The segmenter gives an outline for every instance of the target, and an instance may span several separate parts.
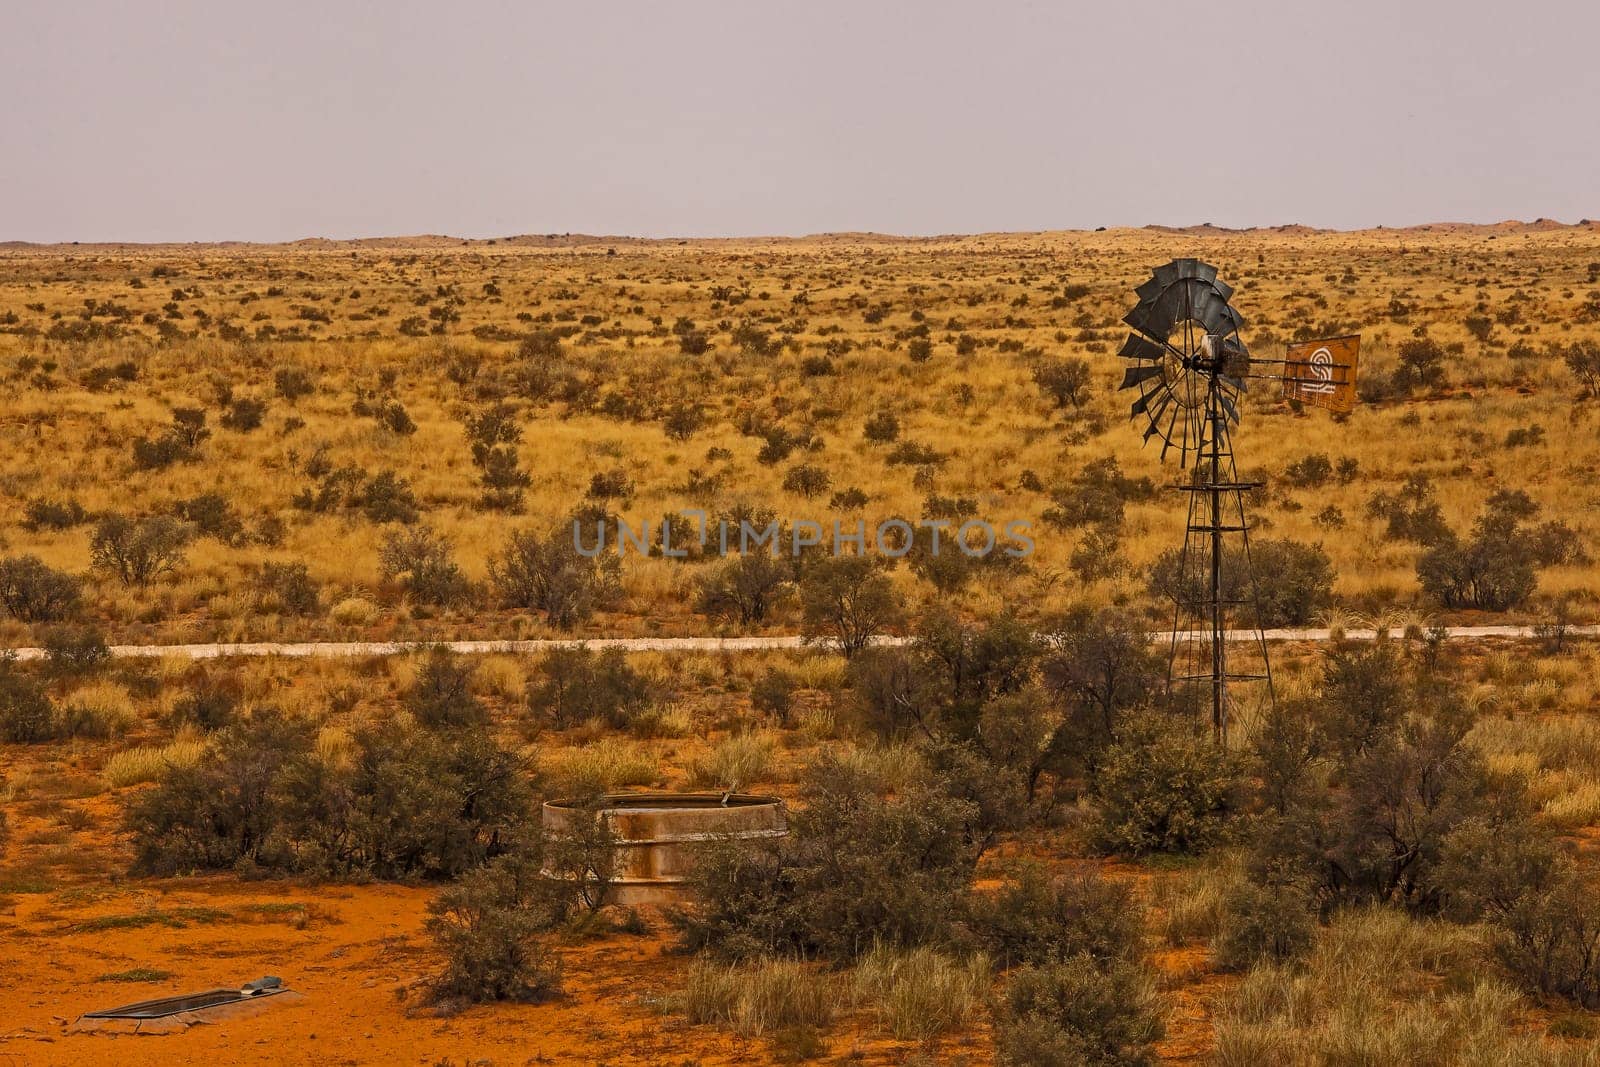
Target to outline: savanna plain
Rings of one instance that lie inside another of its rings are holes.
[[[905,239],[863,235],[702,242],[554,236],[165,246],[0,245],[0,646],[28,652],[0,659],[0,1062],[558,1064],[1600,1064],[1599,648],[1569,631],[1600,617],[1594,537],[1600,463],[1600,225],[1539,223],[1362,231],[1157,229]],[[1251,494],[1252,567],[1264,625],[1331,627],[1330,642],[1274,645],[1275,700],[1241,686],[1227,743],[1166,696],[1167,646],[1146,636],[1169,625],[1185,519],[1174,465],[1129,425],[1120,319],[1153,267],[1183,255],[1218,266],[1257,357],[1281,358],[1286,341],[1361,334],[1360,402],[1349,416],[1299,407],[1264,379],[1252,380],[1233,443]],[[615,850],[605,821],[559,839],[540,832],[540,801],[638,789],[768,792],[788,805],[786,838],[705,842],[680,906],[608,904]],[[279,974],[304,999],[261,1014],[149,1036],[71,1032],[83,1011]],[[405,643],[398,655],[307,658],[111,654],[112,646],[297,641]],[[763,651],[628,652],[584,647],[583,638],[789,635],[806,647]],[[933,552],[928,530],[1026,522],[1028,554]],[[715,531],[741,523],[822,533],[805,552],[720,554]],[[451,655],[433,641],[578,640],[540,654]],[[1527,641],[1446,639],[1444,626],[1495,621],[1534,626]],[[613,538],[593,557],[573,546],[572,521]],[[885,519],[918,532],[874,547]]]

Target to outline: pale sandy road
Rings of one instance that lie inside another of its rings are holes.
[[[431,642],[462,654],[511,653],[538,653],[554,649],[584,646],[597,651],[615,647],[627,651],[685,652],[738,652],[805,648],[806,639],[796,635],[760,637],[596,638],[505,641],[481,640]],[[220,643],[110,646],[113,657],[146,658],[173,657],[199,659],[238,657],[354,657],[405,654],[423,646],[408,642],[307,642],[299,643]],[[1447,628],[1449,639],[1485,638],[1523,640],[1538,636],[1531,626],[1475,626]],[[1332,639],[1330,629],[1268,629],[1266,639],[1272,642],[1320,642]],[[1571,626],[1566,630],[1569,637],[1600,637],[1600,626]],[[1344,629],[1343,637],[1353,640],[1373,640],[1378,634],[1374,629]],[[24,647],[8,650],[21,660],[38,659],[44,656],[43,648]],[[1241,643],[1255,640],[1251,631],[1229,631],[1229,641]],[[889,645],[905,644],[906,638],[880,637],[874,643]],[[1171,641],[1171,632],[1155,632],[1150,635],[1159,643]]]

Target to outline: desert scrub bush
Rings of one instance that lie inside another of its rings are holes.
[[[537,860],[515,852],[462,876],[459,882],[442,890],[428,905],[427,930],[445,961],[442,971],[428,984],[429,997],[436,1002],[539,1001],[559,995],[563,984],[560,958],[540,937],[561,922],[565,912],[559,894],[552,891],[538,871]]]
[[[596,791],[566,801],[570,821],[560,832],[548,832],[544,838],[542,869],[557,881],[570,896],[579,901],[592,915],[608,902],[610,888],[615,880],[618,838],[608,814],[602,808],[603,795]]]
[[[551,650],[540,664],[540,679],[528,688],[527,697],[529,709],[537,719],[548,720],[556,729],[563,729],[585,722],[598,721],[614,729],[627,728],[635,717],[649,706],[653,693],[649,680],[629,664],[623,650],[612,648],[597,653],[580,644],[575,647]]]
[[[503,607],[543,611],[551,625],[567,630],[588,619],[596,611],[610,606],[620,594],[620,558],[609,555],[590,559],[579,552],[575,542],[574,527],[570,524],[557,526],[542,534],[533,530],[514,531],[501,551],[489,559],[489,579]]]
[[[238,547],[246,541],[244,524],[228,499],[220,493],[209,492],[175,502],[172,507],[173,515],[180,520],[189,524],[196,536],[209,536],[230,547]]]
[[[1559,846],[1549,829],[1479,817],[1458,826],[1444,845],[1438,880],[1448,888],[1450,908],[1457,916],[1490,921],[1492,949],[1513,978],[1536,995],[1565,997],[1588,1009],[1600,1006],[1600,914],[1591,889],[1593,872],[1581,866]]]
[[[320,585],[310,574],[306,564],[295,562],[269,562],[263,564],[256,578],[257,609],[263,612],[274,612],[302,616],[314,615],[319,609]]]
[[[793,709],[796,680],[788,671],[768,667],[751,688],[751,703],[754,710],[773,717],[780,725],[789,726]]]
[[[13,652],[0,654],[0,739],[12,743],[41,743],[56,738],[58,725],[55,709],[42,687],[32,678],[17,668]]]
[[[849,960],[879,943],[907,947],[947,940],[978,854],[966,831],[974,805],[941,792],[942,783],[931,776],[891,796],[853,767],[826,754],[807,769],[803,790],[804,807],[792,814],[788,837],[757,842],[711,841],[697,854],[691,875],[699,905],[673,915],[686,947],[740,959],[771,954]]]
[[[23,527],[29,531],[50,530],[67,530],[86,523],[91,519],[89,513],[75,497],[62,500],[50,498],[36,498],[28,502],[24,509]]]
[[[1126,611],[1078,609],[1056,623],[1040,636],[1042,655],[1039,668],[1043,686],[1065,708],[1065,719],[1058,730],[1058,742],[1053,748],[1076,754],[1075,761],[1092,781],[1107,749],[1120,737],[1129,712],[1150,702],[1165,679],[1165,665],[1141,621]]]
[[[55,622],[69,617],[78,610],[81,598],[80,582],[70,575],[47,566],[37,556],[26,555],[0,560],[0,606],[12,617],[25,622]]]
[[[1100,846],[1112,852],[1138,855],[1156,852],[1197,853],[1227,841],[1248,802],[1245,761],[1237,754],[1214,743],[1185,718],[1147,711],[1128,720],[1118,741],[1106,750],[1091,793],[1098,813],[1094,834]]]
[[[664,1007],[684,1015],[690,1023],[723,1027],[745,1036],[762,1036],[793,1028],[823,1028],[831,1024],[837,1012],[839,977],[813,965],[785,959],[764,959],[745,964],[725,964],[703,959],[692,963],[678,992],[666,997]]]
[[[1076,957],[1066,961],[1021,968],[1009,977],[994,1009],[994,1038],[997,1064],[1010,1067],[1131,1067],[1156,1063],[1154,1044],[1164,1033],[1163,1008],[1148,974],[1138,966],[1122,963],[1103,970],[1090,958]]]
[[[156,781],[170,769],[193,769],[206,753],[206,741],[198,738],[181,737],[163,746],[142,746],[121,751],[110,756],[102,769],[102,777],[113,789]]]
[[[432,729],[481,726],[488,722],[488,711],[472,692],[475,669],[469,661],[440,646],[434,646],[424,654],[414,682],[403,695],[403,706],[424,726]]]
[[[68,625],[48,628],[39,641],[45,657],[45,673],[53,679],[78,678],[96,673],[110,662],[112,654],[101,633],[96,627]]]
[[[386,535],[380,550],[379,563],[384,580],[397,584],[407,597],[417,604],[442,607],[454,606],[471,598],[471,586],[452,557],[452,542],[425,526],[393,530]]]
[[[315,383],[309,373],[304,369],[295,367],[281,367],[274,372],[273,381],[276,395],[292,404],[315,391]]]
[[[1331,560],[1320,544],[1309,544],[1288,539],[1258,539],[1252,542],[1248,561],[1242,551],[1225,551],[1222,563],[1222,582],[1225,598],[1255,605],[1261,626],[1268,628],[1302,625],[1315,621],[1332,603],[1332,591],[1336,576]],[[1148,587],[1152,597],[1169,603],[1176,599],[1189,604],[1205,602],[1208,563],[1195,552],[1185,556],[1181,550],[1169,549],[1162,553],[1150,567]]]
[[[1523,523],[1533,512],[1512,510],[1492,497],[1474,524],[1469,536],[1463,540],[1447,529],[1417,560],[1417,579],[1428,596],[1444,607],[1503,611],[1523,605],[1533,594],[1537,586],[1539,568],[1545,565],[1537,532]],[[1560,555],[1564,550],[1550,549]]]
[[[1262,883],[1242,879],[1235,882],[1223,898],[1213,950],[1214,960],[1224,969],[1243,969],[1262,961],[1281,962],[1299,958],[1312,944],[1317,926],[1312,897],[1300,883],[1290,880]]]
[[[849,976],[851,1001],[872,1011],[883,1028],[898,1040],[926,1042],[945,1034],[969,1029],[988,1003],[992,974],[988,959],[980,953],[959,958],[925,946],[902,951],[879,945],[862,956]]]
[[[132,455],[135,468],[143,470],[158,470],[179,462],[191,462],[199,459],[199,448],[210,436],[210,430],[205,427],[206,417],[204,410],[196,408],[176,408],[173,413],[172,422],[164,432],[154,437],[146,435],[132,441]]]
[[[1065,357],[1060,359],[1040,362],[1033,367],[1032,376],[1035,383],[1057,409],[1080,409],[1088,398],[1093,377],[1088,361],[1078,357]]]
[[[692,762],[689,771],[691,785],[731,792],[736,792],[751,784],[768,780],[773,772],[776,743],[772,737],[761,733],[751,732],[731,736],[718,743],[708,753]]]
[[[246,718],[212,735],[212,757],[193,767],[167,767],[153,787],[134,796],[127,803],[124,824],[135,842],[135,870],[157,872],[235,868],[306,872],[330,876],[362,875],[383,878],[456,875],[500,853],[502,840],[528,817],[530,768],[480,730],[431,731],[384,721],[353,732],[351,750],[334,763],[321,758],[310,722],[293,720],[266,708],[257,708]]]
[[[1029,964],[1040,965],[1084,955],[1104,966],[1143,958],[1146,919],[1129,883],[1102,877],[1094,867],[1053,879],[1038,865],[1026,864],[992,893],[975,892],[968,907],[968,925],[974,935],[1001,967]]]
[[[170,516],[157,516],[141,519],[133,519],[119,513],[108,513],[96,525],[89,544],[93,566],[110,572],[125,585],[144,587],[156,578],[182,565],[187,547],[194,537],[192,527]]]

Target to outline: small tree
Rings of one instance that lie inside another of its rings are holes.
[[[78,581],[69,575],[46,566],[37,556],[26,555],[0,560],[0,605],[13,617],[26,622],[47,622],[58,621],[71,615],[77,610],[81,595]]]
[[[422,725],[434,729],[484,725],[488,718],[487,708],[470,691],[474,671],[467,662],[444,647],[436,646],[428,651],[412,685],[405,694],[404,703]]]
[[[502,603],[508,608],[545,611],[550,624],[567,630],[590,617],[594,611],[610,604],[620,592],[620,562],[616,557],[588,558],[578,551],[572,526],[558,526],[543,534],[530,529],[513,532],[502,551],[489,560],[489,577]]]
[[[470,586],[451,554],[451,543],[425,525],[391,531],[386,537],[380,550],[380,568],[385,580],[398,583],[407,596],[419,604],[450,606],[466,600],[470,594]]]
[[[1097,611],[1078,609],[1041,637],[1045,649],[1040,669],[1045,686],[1063,706],[1067,716],[1059,743],[1064,748],[1078,753],[1091,777],[1100,762],[1100,753],[1119,738],[1125,715],[1148,702],[1157,692],[1166,674],[1160,655],[1139,620],[1116,608]]]
[[[1088,397],[1092,374],[1088,361],[1078,357],[1067,357],[1056,361],[1039,363],[1034,367],[1033,378],[1035,382],[1057,408],[1081,409]]]
[[[810,640],[831,638],[848,659],[867,646],[873,636],[887,627],[898,624],[904,617],[903,599],[880,566],[864,556],[826,557],[809,567],[800,584],[806,637]]]
[[[1584,392],[1591,397],[1600,397],[1600,344],[1593,340],[1585,340],[1572,343],[1566,347],[1563,357],[1568,369],[1579,382]]]
[[[790,570],[781,562],[764,553],[753,552],[725,562],[700,580],[699,610],[707,614],[736,619],[742,625],[764,622],[773,608],[788,591],[790,584]]]
[[[185,550],[192,538],[192,527],[168,515],[135,520],[119,513],[109,513],[99,522],[90,540],[91,559],[95,566],[112,572],[126,585],[144,587],[157,577],[181,565],[185,557]]]

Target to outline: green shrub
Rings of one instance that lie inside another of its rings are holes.
[[[581,646],[551,650],[541,664],[541,681],[528,687],[527,699],[530,710],[561,730],[587,721],[600,721],[615,729],[623,729],[650,704],[652,693],[648,680],[632,668],[621,650],[613,648],[598,653]]]
[[[331,761],[316,752],[311,726],[259,707],[249,716],[216,732],[211,757],[194,764],[168,766],[153,787],[129,798],[124,825],[133,837],[136,871],[158,873],[237,867],[328,875],[391,878],[457,875],[499,854],[512,829],[526,822],[530,805],[528,772],[521,759],[475,728],[436,732],[382,723],[356,731],[347,757]]]
[[[488,721],[488,711],[472,692],[474,669],[467,660],[440,646],[435,646],[425,654],[415,680],[404,694],[403,703],[423,726],[434,729],[481,726]]]
[[[176,729],[186,726],[196,727],[205,732],[217,731],[237,722],[240,699],[240,686],[233,676],[206,671],[195,678],[189,689],[175,700],[168,717],[169,725]]]
[[[54,739],[57,734],[58,723],[54,707],[40,685],[16,668],[13,655],[9,653],[0,658],[0,739],[12,743],[39,743]]]
[[[781,561],[761,552],[749,552],[721,563],[700,580],[697,610],[706,614],[735,620],[742,625],[763,622],[789,592],[792,580],[789,568]]]
[[[1138,855],[1153,852],[1200,852],[1228,839],[1246,803],[1244,760],[1199,733],[1189,721],[1156,713],[1144,713],[1129,719],[1118,742],[1107,750],[1092,790],[1098,813],[1096,838],[1108,851]]]
[[[92,626],[63,626],[47,629],[40,642],[45,654],[46,671],[55,678],[78,677],[95,673],[110,662],[112,654],[99,630]]]
[[[887,797],[854,766],[827,755],[807,770],[803,808],[793,813],[787,838],[755,842],[721,841],[708,843],[698,854],[691,877],[700,904],[673,916],[687,948],[711,950],[726,956],[793,955],[841,960],[853,958],[878,943],[905,947],[947,940],[977,857],[965,831],[973,806],[941,792],[938,781],[921,781]]]
[[[1164,1033],[1162,1010],[1148,975],[1137,966],[1121,963],[1104,970],[1086,956],[1037,967],[1025,967],[1012,974],[993,1013],[996,1062],[1003,1067],[1135,1067],[1156,1062],[1154,1044]]]
[[[768,668],[751,688],[751,702],[755,710],[773,717],[782,725],[789,725],[793,708],[796,680],[790,673],[776,668]]]
[[[1311,900],[1305,890],[1293,882],[1265,885],[1242,880],[1224,898],[1218,934],[1213,945],[1214,958],[1222,968],[1245,969],[1261,961],[1282,962],[1303,956],[1315,939],[1316,921]]]
[[[968,923],[976,937],[1003,968],[1019,964],[1042,965],[1084,956],[1103,966],[1142,959],[1144,951],[1144,915],[1128,882],[1105,879],[1093,868],[1052,880],[1039,865],[1026,865],[992,894],[975,893],[969,908]]]
[[[471,587],[452,556],[452,544],[424,525],[413,528],[394,530],[387,534],[380,550],[380,570],[385,580],[397,583],[407,596],[417,604],[447,607],[461,603],[471,596]]]
[[[1041,636],[1044,651],[1040,669],[1044,687],[1062,703],[1066,713],[1057,748],[1073,756],[1092,780],[1097,773],[1107,748],[1118,740],[1129,712],[1151,701],[1165,678],[1165,662],[1149,637],[1142,622],[1126,612],[1108,609],[1100,611],[1080,610],[1072,613]]]
[[[79,581],[68,574],[49,567],[35,556],[26,555],[0,560],[0,606],[13,617],[25,622],[54,622],[65,618],[77,611],[81,598]]]
[[[436,1001],[541,1001],[561,994],[562,974],[559,956],[539,939],[563,918],[558,899],[538,884],[540,877],[523,856],[506,856],[485,867],[466,873],[458,883],[444,889],[429,904],[426,928],[446,963],[430,985],[430,996]]]
[[[808,640],[829,639],[849,659],[865,648],[873,636],[900,622],[904,613],[903,600],[878,562],[863,556],[823,557],[807,568],[800,585],[805,630]]]
[[[489,559],[489,578],[503,606],[516,609],[544,611],[550,624],[566,630],[588,619],[595,611],[609,606],[620,593],[620,561],[615,555],[589,559],[578,552],[575,542],[574,522],[557,526],[542,535],[532,530],[514,531],[500,553]]]
[[[96,526],[90,542],[91,560],[96,567],[112,572],[125,585],[144,587],[161,575],[183,564],[186,549],[194,533],[189,526],[167,515],[135,520],[115,512],[104,516]]]
[[[616,876],[617,837],[610,820],[601,812],[598,795],[576,804],[575,811],[583,813],[573,818],[569,829],[560,835],[550,834],[544,840],[544,868],[591,912],[598,911],[607,901],[607,896]]]
[[[317,614],[319,608],[320,584],[311,577],[306,564],[295,562],[268,562],[263,564],[257,580],[261,608],[266,611],[280,611],[288,614],[305,616]]]

